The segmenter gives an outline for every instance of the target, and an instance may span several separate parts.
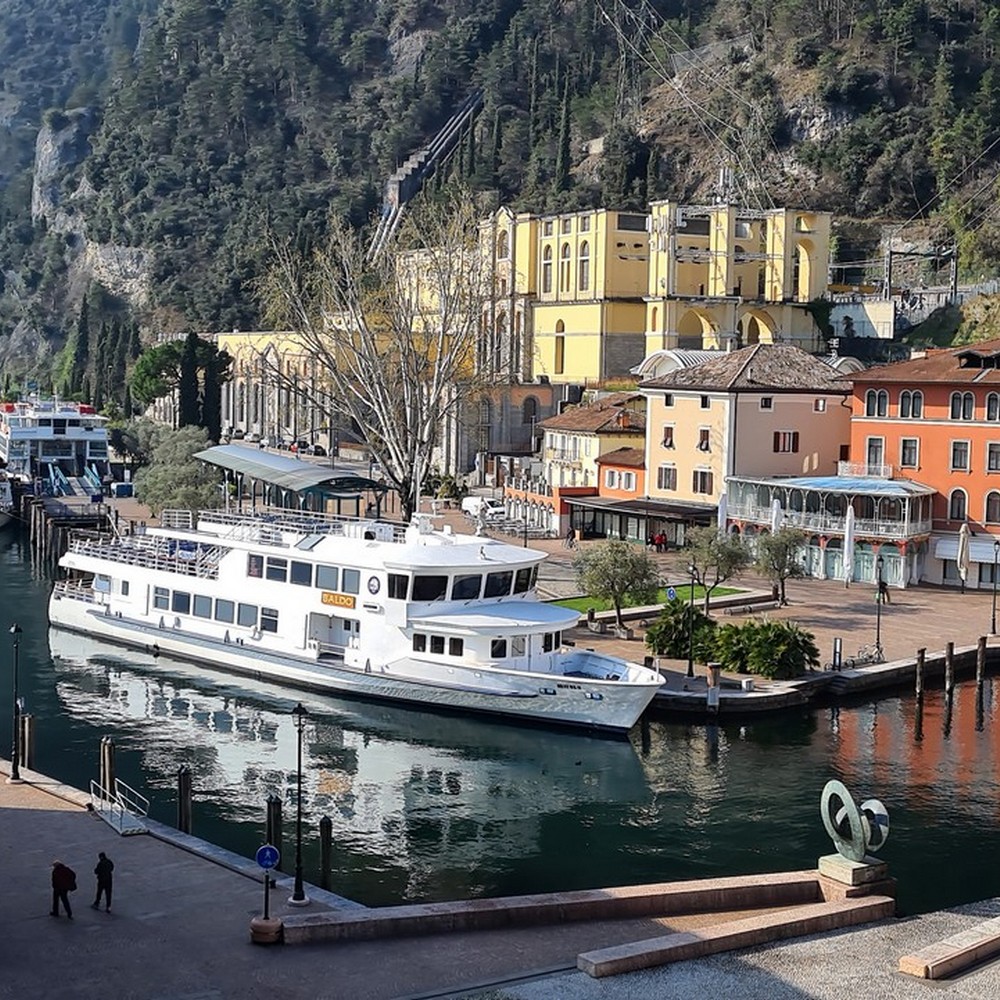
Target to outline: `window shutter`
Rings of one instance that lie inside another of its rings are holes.
[[[776,431],[773,434],[773,452],[778,453],[780,449],[780,432]]]
[[[799,450],[799,432],[795,430],[792,434],[792,446],[791,451],[796,454]]]

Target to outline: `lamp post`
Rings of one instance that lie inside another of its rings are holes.
[[[12,718],[13,727],[11,771],[8,783],[17,783],[21,781],[19,770],[20,746],[20,704],[18,687],[19,673],[19,645],[22,628],[15,622],[8,631],[14,636],[13,643],[13,695]]]
[[[876,558],[877,580],[876,611],[876,634],[875,639],[876,647],[879,651],[881,647],[880,635],[881,633],[881,614],[883,595],[883,577],[884,557],[880,555]]]
[[[688,613],[688,622],[689,636],[688,651],[687,678],[694,678],[693,647],[694,597],[695,577],[695,566],[690,563],[688,569],[690,580],[690,587]]]
[[[993,546],[994,551],[992,585],[992,603],[991,634],[996,635],[997,631],[997,587],[998,557],[1000,557],[1000,539],[996,539]]]
[[[307,906],[310,902],[304,891],[302,871],[302,745],[305,722],[308,713],[300,701],[292,711],[294,716],[298,739],[297,754],[297,801],[296,834],[295,870],[293,894],[288,901],[291,906]]]

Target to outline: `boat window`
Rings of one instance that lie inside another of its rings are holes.
[[[209,596],[195,595],[193,599],[193,613],[196,617],[205,618],[211,618],[212,614],[212,600]]]
[[[445,641],[444,636],[435,635],[431,635],[430,640],[430,652],[433,654],[443,655],[445,646]]]
[[[517,594],[526,592],[530,589],[532,572],[530,567],[526,567],[516,571],[514,585],[514,593]]]
[[[215,620],[227,623],[231,623],[234,621],[235,609],[234,601],[219,599],[215,601]]]
[[[388,573],[388,588],[387,597],[395,599],[406,600],[408,593],[409,577],[404,574]]]
[[[543,642],[542,646],[543,652],[551,652],[553,648],[553,633],[543,633]]]
[[[121,587],[120,591],[122,596],[129,596],[130,586],[129,581],[123,580],[121,583]]]
[[[478,599],[482,588],[482,574],[476,574],[474,575],[461,575],[454,578],[451,596],[453,600],[461,600]]]
[[[253,554],[248,555],[247,573],[248,577],[259,578],[263,578],[264,566],[264,556]]]
[[[464,640],[460,638],[455,638],[453,637],[449,639],[449,655],[457,657],[463,656],[464,652]]]
[[[327,590],[336,591],[339,585],[339,568],[325,565],[316,565],[316,587]]]
[[[507,657],[507,641],[504,639],[493,639],[491,642],[491,656],[498,659]]]
[[[447,592],[448,577],[444,575],[415,575],[413,582],[413,588],[412,601],[428,601],[445,600]]]
[[[157,609],[166,610],[169,606],[169,592],[166,588],[158,587],[154,587],[153,607]]]
[[[238,607],[237,622],[238,625],[248,627],[257,625],[257,606],[243,603],[239,603]]]
[[[537,564],[531,568],[531,587],[533,588],[537,585],[538,571],[538,566]]]
[[[288,560],[283,558],[268,557],[267,561],[266,570],[266,578],[273,581],[282,582],[287,582],[287,566]]]
[[[510,594],[513,577],[513,571],[503,571],[505,572],[491,573],[487,574],[484,597],[488,598],[492,597],[505,596]]]
[[[422,652],[426,651],[426,635],[418,633],[415,633],[413,637],[413,651],[418,652]]]
[[[312,586],[312,564],[298,561],[292,561],[289,580],[293,584],[308,586]]]
[[[262,631],[274,633],[278,632],[278,611],[275,609],[261,607],[260,627]]]
[[[559,649],[562,645],[561,632],[557,631],[558,632],[553,633],[554,647],[555,649]]]
[[[352,569],[344,569],[342,572],[342,591],[349,594],[358,594],[360,591],[360,571]]]
[[[525,654],[526,646],[525,636],[516,636],[511,638],[511,656],[522,656]]]

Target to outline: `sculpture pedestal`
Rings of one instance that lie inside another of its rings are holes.
[[[837,853],[819,857],[818,869],[821,874],[839,883],[854,887],[882,881],[887,877],[888,865],[874,857],[868,857],[862,862],[856,862]]]

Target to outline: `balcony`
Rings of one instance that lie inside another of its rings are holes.
[[[855,521],[855,534],[859,537],[890,540],[902,540],[931,532],[931,520],[897,520],[884,517],[868,518],[857,517]],[[843,536],[845,531],[845,515],[826,512],[814,512],[782,510],[779,526],[797,528],[811,534],[820,534],[832,536]],[[753,523],[768,527],[772,524],[772,508],[753,504],[738,505],[730,503],[727,509],[728,519]]]
[[[859,463],[844,461],[839,461],[837,476],[885,479],[892,479],[894,472],[893,465]]]
[[[545,480],[540,478],[522,477],[509,477],[504,484],[506,491],[549,497],[553,496],[553,487]]]

